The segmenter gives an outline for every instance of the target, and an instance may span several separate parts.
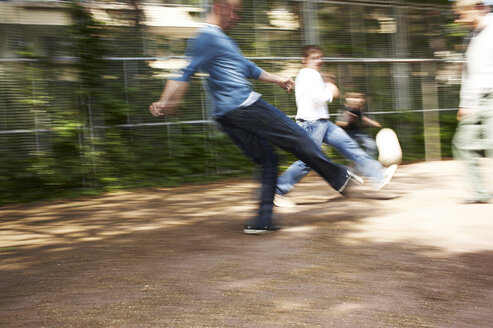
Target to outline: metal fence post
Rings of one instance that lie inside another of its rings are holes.
[[[407,110],[411,109],[410,78],[410,74],[409,63],[401,62],[392,64],[392,71],[393,88],[394,108],[397,110]],[[394,58],[407,58],[409,55],[408,38],[407,17],[404,9],[398,6],[397,6],[392,9],[392,13],[396,21],[396,33],[392,33],[392,54]]]
[[[318,25],[316,11],[316,7],[317,3],[312,0],[303,0],[303,16],[304,26],[303,24],[304,39],[307,44],[320,44],[320,38],[318,29]]]
[[[125,99],[125,103],[127,104],[129,103],[128,90],[128,78],[127,74],[128,74],[127,66],[127,62],[126,60],[122,60],[123,66],[124,84]],[[127,124],[130,124],[130,113],[128,108],[127,111]]]
[[[28,76],[31,80],[31,99],[33,104],[37,103],[36,102],[36,77],[34,72],[36,68],[35,63],[31,62],[27,65],[29,65],[29,69],[27,71]],[[35,131],[37,131],[38,131],[39,127],[38,113],[38,109],[37,108],[33,108],[34,118],[34,123]],[[40,150],[40,146],[39,133],[35,132],[35,139],[36,149],[37,156],[39,156]],[[31,72],[31,76],[29,76],[29,72]]]
[[[436,73],[436,63],[421,63],[421,70],[423,74],[423,78],[421,82],[423,110],[423,123],[424,127],[423,131],[424,135],[425,155],[425,160],[428,161],[441,160],[441,154],[440,129],[438,105],[438,92],[435,79]]]

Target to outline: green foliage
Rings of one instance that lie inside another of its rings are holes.
[[[2,145],[12,145],[12,149],[0,146],[0,204],[82,194],[91,194],[125,188],[159,186],[169,186],[192,182],[210,181],[224,174],[242,174],[252,171],[253,166],[215,126],[207,123],[199,126],[195,125],[178,124],[171,120],[169,125],[152,128],[126,128],[129,118],[139,123],[143,116],[151,118],[146,108],[136,104],[148,103],[159,97],[159,92],[150,92],[148,97],[142,97],[142,93],[149,87],[149,83],[160,84],[159,80],[149,78],[155,73],[144,63],[124,62],[125,67],[109,65],[103,56],[113,53],[112,42],[106,42],[102,39],[110,35],[117,39],[123,36],[139,44],[141,33],[139,26],[123,31],[110,30],[94,20],[76,1],[71,5],[74,24],[70,29],[70,55],[78,59],[70,65],[61,65],[39,59],[26,49],[21,55],[36,60],[31,62],[19,62],[6,70],[2,78],[9,81],[10,90],[0,89],[2,98],[1,109],[13,108],[2,124],[6,126],[18,126],[18,120],[26,118],[25,111],[30,111],[35,120],[24,125],[25,129],[40,129],[44,131],[21,136],[29,138],[24,147],[16,141],[16,136],[8,134],[0,135]],[[204,106],[195,98],[187,97],[184,106],[195,109],[182,115],[181,120],[207,119],[201,111]],[[201,83],[194,82],[190,92],[202,94]],[[63,75],[67,68],[73,78],[69,81],[63,81]]]

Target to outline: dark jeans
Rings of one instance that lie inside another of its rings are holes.
[[[250,106],[229,111],[224,116],[218,117],[217,121],[225,132],[245,154],[261,167],[261,184],[260,207],[258,215],[250,224],[261,226],[269,226],[272,220],[273,200],[275,192],[277,179],[277,159],[271,144],[275,145],[292,153],[322,176],[335,190],[339,191],[344,187],[349,178],[348,170],[343,166],[330,161],[323,152],[305,131],[278,109],[261,99]]]

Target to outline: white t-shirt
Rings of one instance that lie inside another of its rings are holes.
[[[329,115],[327,103],[332,101],[333,95],[330,89],[323,80],[322,76],[317,70],[310,68],[302,68],[298,74],[295,81],[295,93],[297,108],[298,108],[296,118],[298,119],[309,120],[328,119]]]

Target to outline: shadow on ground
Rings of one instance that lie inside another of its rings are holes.
[[[276,219],[286,227],[278,233],[261,236],[248,236],[241,233],[242,223],[254,213],[256,185],[249,180],[238,180],[209,185],[119,193],[101,197],[59,202],[9,206],[0,208],[0,327],[472,327],[493,327],[493,224],[492,205],[460,205],[463,188],[459,168],[455,162],[433,162],[402,166],[391,185],[377,197],[341,198],[315,175],[309,175],[291,194],[301,205],[293,209],[276,208]]]

